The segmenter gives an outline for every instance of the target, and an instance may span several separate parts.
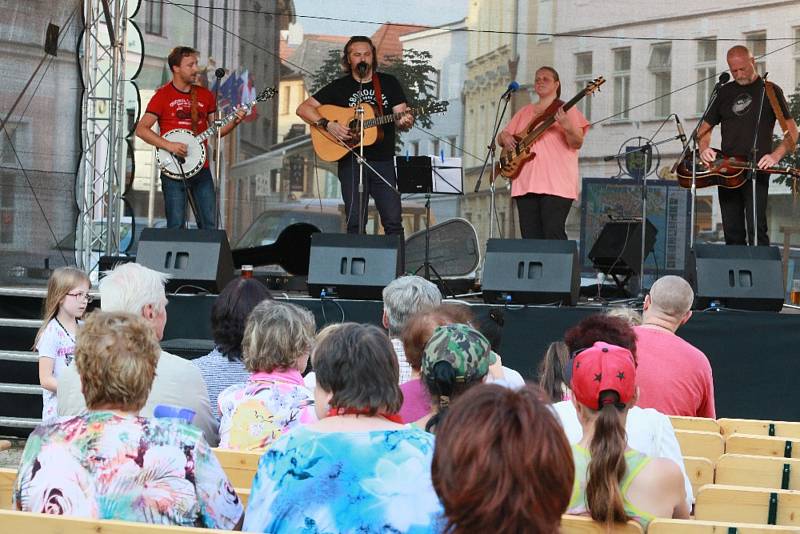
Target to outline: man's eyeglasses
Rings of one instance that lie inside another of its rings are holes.
[[[67,295],[80,299],[82,299],[89,303],[93,302],[94,299],[95,298],[88,293],[84,292],[77,292],[75,293],[67,293]]]

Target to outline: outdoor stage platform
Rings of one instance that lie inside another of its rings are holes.
[[[715,312],[696,312],[678,334],[705,352],[711,363],[714,375],[717,417],[755,418],[800,421],[798,382],[800,375],[800,352],[795,344],[800,338],[800,315],[787,313],[749,312],[724,310]],[[561,338],[566,330],[587,315],[604,311],[599,304],[573,307],[506,306],[501,354],[504,364],[517,370],[529,379],[534,379],[541,356],[550,342]],[[215,295],[170,295],[164,343],[165,349],[189,358],[207,353],[211,346],[210,312]],[[381,324],[382,302],[329,299],[292,298],[275,294],[276,298],[285,298],[312,311],[320,327],[330,322],[351,321]],[[42,290],[28,293],[0,289],[0,317],[7,319],[36,319],[40,317]],[[0,350],[29,350],[37,327],[32,323],[11,324],[0,322]],[[0,392],[0,416],[39,417],[41,408],[40,402],[22,401],[23,396]],[[37,384],[36,365],[32,361],[25,366],[0,360],[0,383]],[[476,315],[486,314],[490,306],[476,302],[470,303]]]

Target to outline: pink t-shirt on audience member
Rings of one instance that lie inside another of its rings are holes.
[[[637,337],[637,359],[636,382],[640,389],[640,396],[637,405],[642,408],[653,408],[667,415],[690,416],[716,418],[715,409],[713,379],[710,363],[704,353],[678,336],[667,331],[643,326],[634,327]]]
[[[429,413],[431,405],[430,394],[420,378],[415,378],[400,385],[404,400],[399,414],[404,423],[411,423],[420,419]]]

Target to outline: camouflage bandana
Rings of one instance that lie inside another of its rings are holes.
[[[471,382],[483,378],[488,372],[489,366],[495,362],[496,358],[487,339],[479,332],[464,324],[455,324],[437,327],[424,349],[421,366],[422,375],[430,376],[436,363],[443,361],[449,362],[456,371],[456,382]]]

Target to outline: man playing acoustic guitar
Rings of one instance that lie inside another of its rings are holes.
[[[398,113],[407,110],[406,97],[397,79],[390,75],[376,72],[377,64],[376,50],[369,37],[353,36],[345,46],[341,63],[348,74],[332,82],[301,103],[295,113],[314,128],[323,129],[335,138],[355,145],[354,150],[358,152],[358,134],[350,130],[347,126],[322,117],[318,109],[322,104],[332,104],[340,106],[355,107],[362,102],[371,104],[377,108],[376,114]],[[403,234],[400,196],[365,164],[364,171],[365,195],[372,195],[378,209],[385,234]],[[396,187],[396,177],[393,160],[395,149],[395,126],[404,131],[413,125],[413,114],[403,114],[394,124],[383,125],[383,139],[370,146],[364,146],[364,158],[391,186]],[[349,151],[338,163],[338,172],[347,220],[347,233],[358,233],[365,229],[368,196],[363,198],[362,228],[359,229],[358,203],[358,190],[359,172],[357,158]]]
[[[760,124],[758,106],[764,91],[764,80],[757,74],[754,57],[746,47],[737,44],[727,52],[727,62],[735,82],[723,85],[698,132],[698,141],[701,159],[708,164],[713,163],[717,157],[716,151],[709,147],[714,126],[721,123],[721,152],[727,156],[741,156],[749,159],[755,134],[757,138],[757,166],[761,169],[772,167],[786,154],[794,150],[798,134],[797,125],[790,115],[782,90],[773,83],[774,93],[771,98],[768,91],[763,96]],[[718,187],[718,195],[726,244],[743,245],[747,243],[753,244],[752,184],[747,183],[737,188]],[[766,213],[769,182],[769,172],[759,172],[756,179],[757,221],[757,245],[764,246],[770,245]],[[773,150],[772,135],[778,111],[785,117],[784,140]]]
[[[171,142],[161,137],[169,131],[178,128],[191,129],[196,135],[205,131],[212,120],[216,107],[214,95],[209,90],[195,84],[198,71],[198,52],[190,47],[180,46],[173,49],[168,56],[168,64],[172,74],[172,81],[158,89],[150,101],[136,128],[136,135],[149,144],[185,159],[188,153],[187,144]],[[201,171],[186,180],[197,209],[197,224],[199,228],[215,228],[216,195],[207,157]],[[182,181],[167,177],[162,173],[161,182],[168,228],[184,227],[187,193]],[[246,112],[239,109],[236,120],[221,127],[221,135],[225,136],[241,121]],[[157,121],[159,126],[160,135],[151,129]]]

